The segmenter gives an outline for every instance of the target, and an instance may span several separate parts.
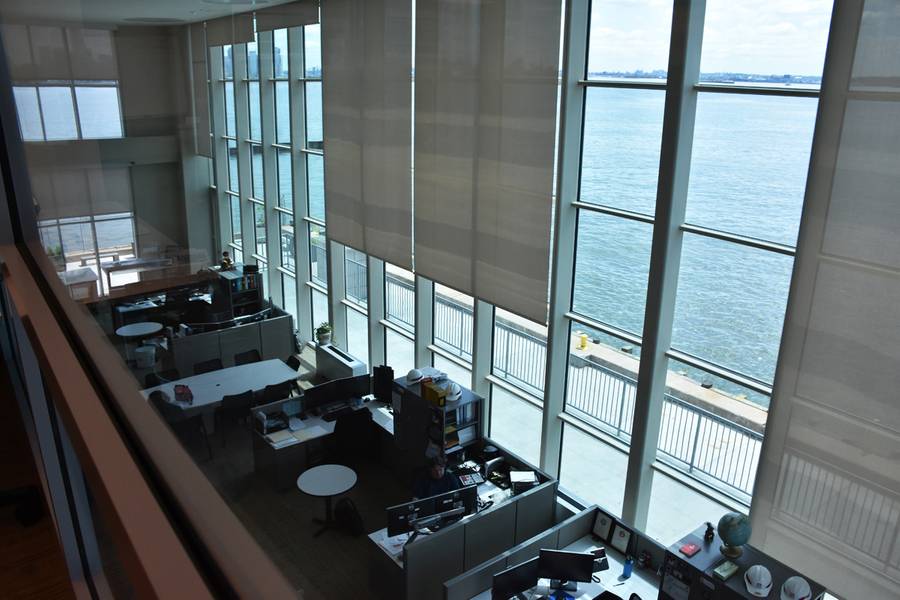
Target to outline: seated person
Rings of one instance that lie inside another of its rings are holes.
[[[426,464],[426,471],[418,476],[413,486],[413,496],[417,499],[425,498],[456,490],[461,488],[460,480],[456,476],[446,472],[446,458],[442,455],[438,455],[429,459]]]

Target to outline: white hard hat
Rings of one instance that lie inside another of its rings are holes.
[[[408,372],[407,377],[408,382],[415,382],[421,380],[423,377],[423,372],[418,369],[413,368]]]
[[[770,571],[764,565],[753,565],[744,573],[744,580],[748,593],[756,597],[767,597],[771,591],[773,583]]]
[[[455,402],[461,399],[461,386],[455,382],[451,382],[447,388],[446,402]]]
[[[811,596],[811,589],[809,584],[802,576],[792,576],[786,580],[782,586],[780,595],[782,600],[810,600]]]

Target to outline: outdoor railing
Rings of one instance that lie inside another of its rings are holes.
[[[410,330],[415,327],[415,288],[413,283],[389,274],[385,274],[385,311],[386,319]]]
[[[315,243],[310,243],[310,249],[311,275],[313,280],[322,283],[327,283],[327,267],[326,248]]]
[[[361,262],[347,253],[345,256],[345,294],[347,299],[361,305],[367,305],[368,294],[367,269],[365,262]]]

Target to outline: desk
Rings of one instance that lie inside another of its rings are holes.
[[[326,515],[324,520],[314,519],[322,524],[322,528],[313,535],[317,537],[327,530],[336,526],[333,516],[331,501],[333,497],[347,492],[356,484],[357,476],[353,470],[343,465],[327,464],[314,467],[303,472],[297,479],[296,485],[300,491],[309,495],[324,498],[326,503]]]
[[[98,277],[94,270],[87,268],[78,268],[70,271],[58,272],[60,278],[67,287],[72,298],[76,300],[82,300],[93,299],[97,297],[97,288],[96,284]]]
[[[142,390],[145,399],[154,391],[162,391],[189,416],[200,413],[204,414],[205,424],[210,428],[213,410],[220,405],[223,396],[239,394],[249,390],[260,391],[268,385],[278,384],[296,379],[298,374],[281,360],[273,359],[223,369],[185,378]],[[187,404],[174,401],[174,385],[187,385],[194,396],[192,404]]]
[[[599,584],[593,582],[579,584],[578,592],[572,595],[579,600],[586,599],[590,600],[604,591],[608,590],[627,600],[632,593],[636,593],[644,600],[655,600],[658,595],[658,579],[650,572],[635,568],[631,577],[624,580],[619,579],[624,566],[624,556],[609,545],[597,544],[594,540],[592,535],[587,535],[562,548],[567,551],[578,552],[589,552],[601,546],[605,547],[609,566],[608,570],[595,573],[601,580]],[[547,580],[540,580],[539,585],[533,588],[536,594],[547,595],[549,591]],[[490,600],[492,590],[488,589],[473,597],[473,600]]]
[[[173,259],[165,258],[133,258],[106,263],[101,263],[100,267],[106,275],[108,290],[112,290],[111,279],[111,274],[115,272],[135,272],[139,273],[147,271],[165,269],[173,266]]]
[[[116,330],[116,334],[124,340],[126,362],[133,359],[133,353],[130,346],[129,341],[133,339],[136,340],[160,332],[164,326],[160,323],[149,321],[145,321],[122,326]]]

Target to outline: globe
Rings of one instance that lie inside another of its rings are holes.
[[[751,527],[749,519],[746,515],[735,512],[724,514],[718,524],[718,533],[723,542],[724,542],[720,550],[724,555],[730,558],[738,558],[742,553],[742,546],[748,542],[751,534]]]

